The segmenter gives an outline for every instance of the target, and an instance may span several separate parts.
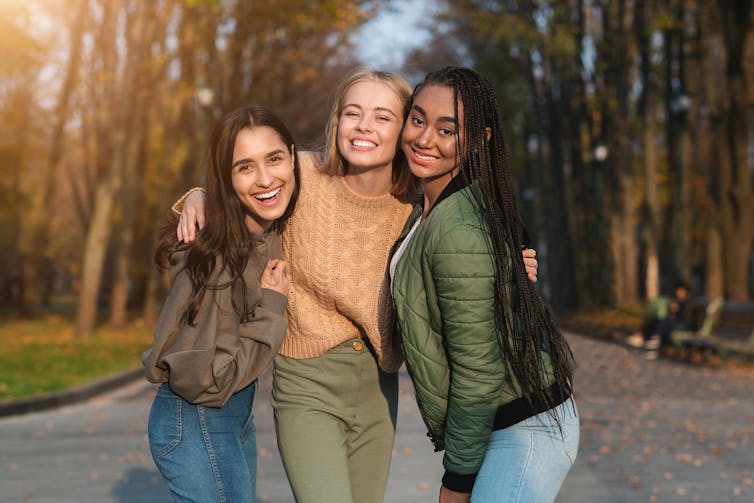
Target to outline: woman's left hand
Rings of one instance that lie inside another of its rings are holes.
[[[524,263],[528,277],[532,282],[536,283],[537,281],[538,262],[536,258],[536,252],[534,249],[526,248],[522,250]]]
[[[471,494],[454,491],[445,487],[446,486],[441,486],[439,498],[439,503],[469,503]]]

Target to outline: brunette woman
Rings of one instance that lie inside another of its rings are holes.
[[[188,502],[254,501],[256,478],[256,443],[252,409],[258,376],[267,368],[278,351],[287,327],[284,315],[288,285],[285,262],[280,259],[279,234],[293,210],[299,187],[299,170],[292,137],[281,121],[265,107],[246,107],[227,114],[212,131],[207,166],[206,216],[210,225],[192,244],[180,244],[174,234],[175,219],[164,229],[155,258],[159,264],[169,268],[171,288],[155,330],[155,345],[143,356],[147,380],[160,384],[150,412],[148,434],[152,456],[175,501]]]

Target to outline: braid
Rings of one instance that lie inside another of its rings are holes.
[[[555,322],[553,315],[528,278],[520,251],[523,240],[522,221],[517,206],[507,161],[508,157],[500,111],[494,90],[488,81],[476,72],[468,68],[449,67],[429,74],[414,92],[414,97],[421,88],[430,84],[453,88],[456,117],[459,117],[459,102],[463,108],[463,127],[456,130],[457,145],[463,145],[461,175],[479,187],[472,191],[475,206],[484,219],[488,230],[488,245],[495,260],[495,299],[498,329],[497,333],[501,349],[527,400],[546,404],[548,410],[555,406],[554,397],[546,392],[548,385],[543,354],[549,355],[553,371],[556,396],[565,393],[570,393],[574,366],[573,354]],[[460,136],[462,128],[464,137],[462,143]]]

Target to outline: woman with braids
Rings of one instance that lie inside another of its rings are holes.
[[[147,380],[160,384],[149,414],[148,433],[151,454],[175,501],[186,502],[242,501],[253,502],[256,482],[256,439],[252,411],[258,376],[271,364],[286,331],[285,312],[288,288],[285,262],[281,260],[279,233],[292,212],[298,193],[299,167],[295,159],[293,138],[280,120],[265,107],[245,107],[221,117],[211,136],[206,175],[208,231],[188,246],[177,241],[174,230],[175,218],[163,229],[155,260],[170,271],[171,288],[155,329],[155,344],[143,357]]]
[[[407,367],[415,385],[418,404],[436,450],[445,450],[443,462],[445,468],[440,495],[440,502],[553,502],[578,450],[579,424],[571,393],[573,357],[550,313],[528,279],[519,249],[522,241],[520,221],[506,159],[506,148],[496,96],[489,83],[473,69],[451,67],[431,73],[416,87],[402,135],[402,148],[413,174],[422,181],[423,200],[412,213],[390,262],[394,296]]]

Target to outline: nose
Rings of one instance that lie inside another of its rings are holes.
[[[365,114],[360,117],[358,122],[356,125],[356,129],[360,131],[367,132],[373,131],[372,130],[371,118]]]
[[[269,167],[265,165],[261,165],[257,170],[257,175],[255,183],[258,186],[264,188],[270,187],[273,183],[274,177]]]
[[[415,138],[414,142],[419,148],[426,149],[432,146],[434,140],[434,136],[432,128],[426,127],[427,128],[422,128],[420,134]]]

